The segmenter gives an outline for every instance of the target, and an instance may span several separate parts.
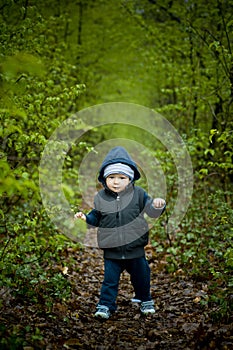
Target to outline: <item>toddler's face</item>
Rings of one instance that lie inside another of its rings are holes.
[[[117,193],[123,191],[130,182],[130,178],[122,174],[110,174],[106,179],[106,183],[108,188],[112,191]]]

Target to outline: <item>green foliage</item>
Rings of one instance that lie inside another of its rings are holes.
[[[23,205],[19,212],[9,215],[6,223],[5,230],[7,230],[7,235],[1,246],[0,255],[1,287],[9,289],[16,297],[28,298],[32,301],[36,302],[39,298],[44,300],[46,304],[53,303],[56,299],[60,300],[68,298],[70,294],[70,284],[63,272],[63,267],[72,268],[72,261],[67,254],[67,249],[72,249],[81,250],[81,245],[70,242],[68,238],[56,232],[45,213],[43,208],[39,211],[30,210],[27,206]]]
[[[208,168],[213,171],[217,172],[222,179],[225,184],[227,184],[227,176],[232,180],[233,176],[233,166],[232,162],[233,158],[233,142],[232,121],[228,125],[227,129],[222,132],[216,129],[210,130],[210,135],[209,139],[212,146],[214,142],[214,148],[209,148],[205,150],[205,156],[210,154],[211,158],[207,164]]]
[[[65,19],[51,16],[49,21],[40,13],[35,5],[30,6],[24,19],[21,10],[26,11],[18,2],[5,4],[3,12],[4,19],[1,23],[1,37],[4,43],[2,47],[2,54],[4,58],[1,65],[1,101],[0,108],[2,122],[0,132],[2,147],[0,163],[1,175],[0,187],[1,201],[1,258],[0,265],[3,288],[9,288],[15,295],[36,300],[43,297],[50,304],[54,298],[60,299],[68,297],[70,292],[70,286],[65,276],[57,267],[63,260],[66,247],[72,244],[69,240],[58,234],[41,206],[38,172],[38,167],[41,154],[49,137],[56,127],[76,109],[76,100],[86,87],[78,79],[77,67],[69,60],[67,52],[68,46],[63,42],[57,43],[55,39],[58,33],[56,29],[61,27]],[[4,17],[8,12],[14,15]],[[54,48],[50,49],[53,42]]]
[[[1,337],[0,344],[0,349],[6,349],[13,350],[22,349],[22,346],[27,347],[27,341],[25,341],[25,338],[29,338],[29,332],[30,334],[30,342],[32,345],[33,343],[36,348],[40,348],[43,347],[43,342],[42,344],[43,337],[39,328],[37,327],[32,327],[28,326],[24,327],[15,326],[12,332],[9,335],[9,331],[6,326],[1,326],[0,324],[0,333]]]
[[[231,298],[232,291],[233,251],[233,233],[232,226],[233,210],[231,205],[225,201],[225,196],[231,197],[233,193],[226,193],[221,190],[215,192],[207,195],[203,192],[202,187],[196,189],[189,209],[177,232],[172,236],[166,235],[166,231],[157,226],[152,232],[152,243],[158,253],[166,252],[167,270],[170,274],[182,270],[190,274],[196,279],[208,284],[209,292],[208,303],[216,303],[216,312],[213,318],[229,317],[232,311]]]

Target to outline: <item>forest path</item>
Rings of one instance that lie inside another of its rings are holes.
[[[27,327],[30,334],[34,332],[38,339],[30,346],[21,346],[16,349],[30,350],[49,349],[57,350],[74,349],[124,350],[133,350],[160,349],[164,350],[195,349],[212,349],[227,350],[233,349],[233,324],[213,324],[210,317],[211,310],[201,304],[206,300],[208,293],[208,286],[201,282],[196,282],[185,276],[181,270],[174,274],[165,273],[165,261],[159,260],[152,247],[147,246],[146,253],[151,269],[151,291],[157,311],[154,315],[145,317],[140,314],[139,305],[130,302],[133,292],[128,273],[124,272],[121,277],[117,301],[118,310],[109,320],[101,321],[93,317],[103,277],[103,262],[102,253],[97,247],[86,247],[80,251],[69,249],[68,254],[74,258],[74,263],[65,278],[68,278],[72,287],[71,297],[61,302],[55,301],[49,313],[43,304],[31,303],[27,300],[5,304],[3,310],[1,321],[7,322],[9,329],[16,328],[23,329]],[[92,236],[88,236],[86,241],[92,242]],[[24,334],[25,340],[28,334]]]

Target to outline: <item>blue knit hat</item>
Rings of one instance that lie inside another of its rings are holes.
[[[130,178],[130,180],[133,180],[134,178],[134,171],[132,168],[125,164],[121,163],[115,163],[107,166],[104,170],[104,175],[103,173],[104,178],[112,174],[122,174]]]

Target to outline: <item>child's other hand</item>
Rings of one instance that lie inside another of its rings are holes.
[[[161,198],[155,198],[153,201],[153,206],[156,208],[160,208],[164,207],[165,203],[165,200]]]
[[[81,212],[77,212],[74,216],[74,219],[82,219],[80,220],[86,221],[86,215],[85,214]]]

